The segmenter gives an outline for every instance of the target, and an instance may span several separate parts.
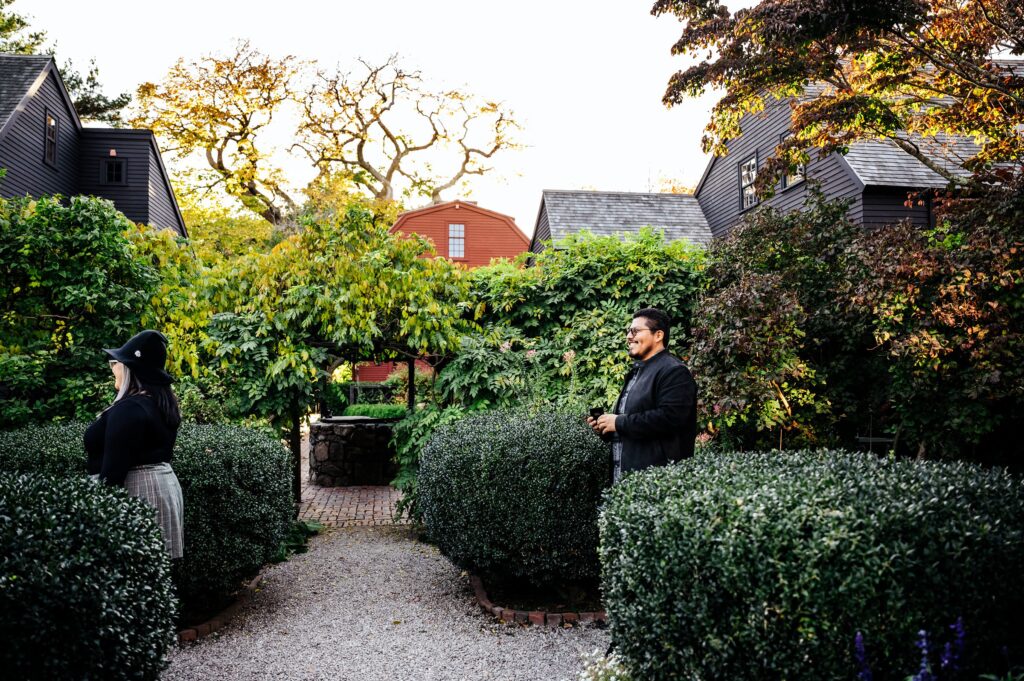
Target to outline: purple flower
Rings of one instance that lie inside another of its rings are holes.
[[[921,629],[918,633],[919,638],[916,645],[921,651],[921,664],[918,673],[913,677],[913,681],[934,681],[934,677],[931,672],[928,658],[929,652],[929,644],[927,632]]]
[[[855,638],[855,658],[859,669],[858,678],[859,681],[872,681],[873,677],[867,661],[867,656],[862,633],[858,631]]]
[[[962,617],[958,617],[957,621],[949,627],[954,633],[954,640],[945,644],[940,660],[940,668],[955,673],[959,670],[959,662],[962,658],[964,650],[965,634],[965,630]]]

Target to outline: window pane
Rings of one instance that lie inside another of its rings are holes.
[[[454,258],[460,258],[465,257],[464,250],[464,239],[460,237],[450,237],[449,242],[449,257]]]

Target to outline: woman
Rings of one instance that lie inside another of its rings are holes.
[[[170,465],[181,417],[176,398],[170,387],[173,378],[164,370],[168,340],[159,332],[148,330],[139,333],[118,349],[103,349],[109,357],[117,394],[113,402],[85,432],[85,445],[88,455],[87,470],[105,484],[124,486],[129,493],[146,501],[155,508],[167,551],[173,560],[182,556],[183,499],[179,482]]]

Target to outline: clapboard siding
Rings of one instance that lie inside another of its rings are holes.
[[[870,227],[876,227],[895,223],[905,220],[909,220],[918,227],[929,227],[931,220],[931,211],[927,204],[918,205],[917,200],[912,200],[912,206],[905,205],[913,191],[908,189],[885,187],[869,187],[864,190],[863,201],[864,208],[863,225]]]
[[[150,224],[165,229],[171,229],[184,235],[184,225],[178,213],[169,178],[165,177],[165,172],[155,143],[150,143],[149,148],[148,160],[149,166],[149,195],[150,209],[149,214]]]
[[[535,231],[531,241],[530,249],[532,252],[539,253],[545,249],[544,242],[551,240],[550,226],[546,208],[543,200],[542,200]]]
[[[148,194],[149,174],[149,154],[148,133],[144,131],[86,128],[82,135],[80,193],[110,199],[117,209],[134,222],[145,224],[150,223],[150,211]],[[104,163],[111,158],[111,151],[116,153],[115,158],[125,163],[126,182],[122,184],[106,184],[103,177]]]
[[[79,168],[79,131],[77,121],[61,94],[55,73],[51,71],[34,95],[27,102],[25,108],[15,113],[5,129],[5,135],[0,144],[0,168],[6,169],[6,175],[0,185],[0,195],[7,197],[30,195],[35,197],[57,194],[68,196],[76,193]],[[58,120],[57,159],[56,168],[43,162],[45,119],[47,111]]]
[[[510,218],[460,201],[408,212],[400,216],[392,230],[398,233],[410,234],[414,233],[429,239],[434,243],[437,255],[473,267],[487,265],[493,258],[512,258],[528,250],[529,242]],[[451,224],[464,224],[464,258],[451,258],[449,252],[449,228]]]
[[[0,167],[6,171],[6,178],[0,184],[0,196],[8,197],[29,195],[35,197],[58,194],[68,197],[76,195],[96,196],[112,201],[117,209],[135,222],[170,228],[185,236],[186,232],[151,130],[83,128],[52,58],[48,56],[0,54]],[[58,119],[57,164],[51,165],[44,162],[46,113]],[[124,163],[125,182],[106,183],[106,164],[112,157]]]
[[[741,210],[741,194],[739,174],[739,166],[756,152],[759,169],[772,154],[783,135],[789,129],[791,110],[788,100],[770,103],[764,112],[746,115],[741,123],[742,135],[728,143],[728,154],[712,160],[697,195],[698,200],[715,238],[724,235],[742,219],[748,211]],[[801,209],[808,197],[811,182],[818,182],[826,196],[832,199],[851,199],[849,218],[859,222],[862,215],[861,186],[839,155],[832,154],[820,159],[813,151],[807,169],[808,181],[783,189],[780,184],[775,195],[761,203],[783,211],[789,211]]]

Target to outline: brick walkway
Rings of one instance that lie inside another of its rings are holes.
[[[401,498],[401,493],[387,486],[322,487],[308,482],[308,438],[303,439],[302,474],[302,501],[299,512],[302,519],[317,521],[329,527],[369,526],[374,525],[390,525],[394,523],[393,519],[396,502]],[[400,524],[407,524],[409,520],[403,519]]]

